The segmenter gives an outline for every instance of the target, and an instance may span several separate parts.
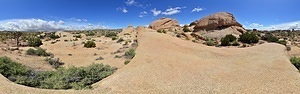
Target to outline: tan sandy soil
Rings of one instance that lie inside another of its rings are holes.
[[[269,44],[269,43],[247,48],[222,48],[210,47],[182,40],[165,34],[161,34],[154,32],[142,32],[138,31],[138,38],[139,46],[136,50],[136,55],[132,61],[124,67],[120,69],[115,73],[107,78],[93,85],[94,89],[92,90],[82,90],[78,91],[72,90],[48,90],[32,88],[15,84],[0,75],[0,91],[4,94],[59,94],[97,94],[101,93],[124,94],[172,94],[176,93],[189,94],[218,93],[222,94],[243,93],[253,94],[262,93],[274,94],[299,93],[300,87],[300,75],[296,68],[289,62],[289,58],[284,46],[277,44]],[[65,45],[57,43],[56,46],[65,46]]]
[[[12,51],[6,50],[8,51],[0,50],[0,57],[2,57],[6,56],[13,60],[14,61],[18,62],[28,67],[32,68],[36,70],[45,70],[43,71],[55,70],[45,61],[45,57],[34,56],[26,55],[26,50],[27,50],[31,47],[22,47],[24,48],[20,48],[20,51],[16,50],[17,51]]]
[[[80,39],[77,40],[79,41],[69,41],[75,39],[71,33],[65,32],[58,32],[56,33],[61,33],[61,35],[67,35],[66,37],[62,37],[58,39],[59,40],[56,44],[51,44],[52,41],[47,41],[42,43],[44,43],[41,47],[48,50],[46,51],[54,54],[55,58],[59,58],[65,63],[64,67],[73,66],[87,66],[93,63],[101,63],[110,65],[119,68],[123,67],[125,59],[121,58],[115,58],[114,59],[115,55],[122,55],[125,53],[124,52],[116,54],[111,54],[112,53],[117,51],[118,49],[123,47],[122,44],[117,43],[110,38],[104,37],[93,37],[90,39],[94,39],[96,44],[96,48],[85,48],[83,43],[81,42],[85,42],[87,41],[85,36],[84,36]],[[101,60],[95,60],[100,57],[102,57],[105,59]],[[63,41],[68,39],[68,42]],[[70,53],[73,56],[69,56]]]

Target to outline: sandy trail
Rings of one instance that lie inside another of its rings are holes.
[[[247,93],[251,94],[262,93],[280,93],[299,93],[300,87],[300,75],[296,68],[290,63],[284,46],[277,44],[263,44],[258,46],[247,48],[223,48],[209,47],[172,37],[167,35],[154,32],[138,32],[138,39],[139,45],[136,51],[136,55],[132,61],[127,65],[119,70],[115,73],[107,78],[93,85],[94,89],[90,90],[77,91],[73,90],[61,90],[57,91],[32,88],[15,84],[0,75],[0,93],[7,94],[34,94],[57,94],[68,93],[89,94],[93,93],[134,94],[166,94],[180,93],[187,94],[218,93],[222,94],[227,93]]]

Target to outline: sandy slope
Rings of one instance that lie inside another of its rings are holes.
[[[41,94],[50,94],[73,93],[83,94],[100,93],[117,93],[122,94],[126,93],[135,94],[180,93],[188,94],[191,93],[197,94],[202,93],[250,93],[299,93],[300,87],[300,75],[296,69],[290,63],[284,46],[277,44],[265,44],[249,48],[220,48],[210,47],[186,41],[163,34],[161,34],[154,32],[138,32],[138,38],[139,46],[136,51],[136,56],[131,63],[120,69],[116,73],[100,82],[93,85],[95,90],[76,91],[72,90],[59,91],[38,89],[18,85],[8,81],[2,76],[0,76],[0,93],[9,94],[30,94],[34,93]]]

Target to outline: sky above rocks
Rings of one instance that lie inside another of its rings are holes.
[[[153,21],[163,17],[167,17],[177,19],[181,25],[188,24],[201,18],[217,12],[231,12],[241,24],[247,29],[253,29],[253,28],[265,30],[286,29],[300,29],[300,12],[298,12],[300,8],[300,0],[0,0],[0,30],[15,30],[19,31],[42,30],[50,31],[57,30],[78,30],[99,29],[103,29],[107,28],[112,29],[123,28],[129,25],[136,26],[148,26]]]

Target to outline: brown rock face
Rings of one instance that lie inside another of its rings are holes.
[[[232,26],[237,26],[242,27],[242,25],[236,21],[235,16],[234,18],[233,14],[226,12],[220,12],[213,14],[203,18],[197,21],[196,21],[192,23],[197,25],[193,28],[196,30],[219,30]]]
[[[180,27],[180,26],[177,20],[176,20],[169,18],[160,18],[160,19],[155,21],[150,24],[149,28],[156,30],[163,29],[169,29],[173,27]]]

